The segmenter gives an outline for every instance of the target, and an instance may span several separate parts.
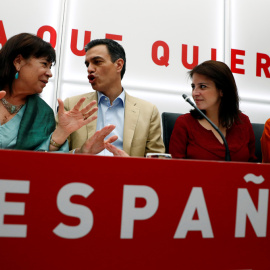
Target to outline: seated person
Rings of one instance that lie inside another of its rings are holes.
[[[244,162],[256,160],[255,151],[255,136],[249,118],[239,110],[239,98],[236,84],[232,73],[228,66],[222,62],[210,60],[196,66],[189,73],[192,83],[192,96],[197,106],[220,130],[226,139],[229,149],[232,161],[240,161]],[[182,115],[177,119],[170,139],[169,152],[173,158],[195,159],[206,160],[225,160],[225,147],[222,138],[209,122],[205,119],[194,109],[189,113]]]
[[[261,143],[262,159],[262,163],[270,163],[270,119],[268,119],[265,124],[263,133],[261,139]]]
[[[0,90],[0,126],[0,149],[8,149],[69,152],[67,139],[70,134],[85,125],[95,120],[98,116],[90,116],[97,111],[97,108],[91,108],[96,104],[96,100],[88,104],[83,108],[79,109],[86,98],[79,99],[69,111],[65,111],[63,102],[59,99],[59,123],[56,129],[53,110],[39,96],[52,76],[51,67],[55,62],[56,57],[54,48],[49,43],[34,35],[26,33],[21,33],[10,38],[4,45],[0,51]],[[103,139],[116,127],[110,125],[90,139],[88,143],[93,149],[93,144],[97,147],[105,143]],[[110,143],[117,138],[109,138],[106,142]],[[100,145],[92,143],[98,141]]]
[[[85,48],[86,53],[85,58],[85,63],[87,70],[89,83],[95,91],[81,95],[67,98],[64,103],[65,110],[70,110],[83,96],[87,102],[96,101],[98,105],[98,119],[71,134],[69,140],[70,150],[76,153],[85,153],[85,142],[96,132],[104,128],[109,124],[116,126],[111,135],[119,137],[114,144],[106,143],[103,149],[99,148],[98,151],[87,151],[93,154],[121,156],[132,156],[143,157],[148,153],[164,153],[165,149],[161,135],[160,116],[157,108],[153,104],[138,98],[130,96],[122,87],[121,81],[125,73],[126,59],[125,52],[122,46],[115,41],[108,39],[96,39],[87,44]]]

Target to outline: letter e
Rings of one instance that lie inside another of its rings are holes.
[[[25,238],[27,234],[27,225],[12,225],[4,224],[4,215],[24,215],[25,211],[25,204],[16,202],[5,202],[5,193],[11,193],[28,194],[29,190],[30,182],[28,181],[5,180],[0,180],[0,237],[20,237]]]

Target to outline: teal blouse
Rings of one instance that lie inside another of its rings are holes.
[[[6,123],[2,125],[0,123],[0,149],[14,149],[17,141],[17,137],[20,124],[21,120],[25,110],[25,106],[23,106],[19,112],[9,121]]]
[[[28,100],[27,104],[21,108],[21,109],[11,120],[6,123],[2,125],[0,123],[0,149],[19,149],[24,150],[45,151],[49,151],[50,139],[55,127],[54,117],[51,108],[42,100],[37,96],[31,96]],[[68,142],[66,141],[57,152],[69,152]],[[38,110],[37,108],[42,108],[42,110]],[[43,128],[44,125],[47,128]],[[48,121],[43,121],[46,119]]]

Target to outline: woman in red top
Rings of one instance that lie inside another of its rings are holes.
[[[226,139],[229,148],[232,161],[256,161],[255,150],[255,138],[252,127],[248,117],[239,111],[239,98],[236,84],[232,73],[228,66],[222,62],[209,60],[195,67],[189,72],[192,83],[192,96],[197,106],[220,130]],[[222,138],[206,119],[205,119],[195,110],[191,110],[190,113],[182,115],[177,119],[170,140],[169,151],[173,158],[199,159],[204,160],[225,160],[225,149]]]
[[[270,163],[270,119],[268,119],[265,124],[263,133],[261,138],[261,142],[262,158],[262,163]]]

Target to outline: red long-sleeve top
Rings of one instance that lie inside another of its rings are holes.
[[[170,139],[169,152],[173,158],[195,159],[206,160],[225,160],[225,145],[219,142],[219,141],[212,131],[206,129],[199,123],[197,119],[193,118],[190,113],[179,116],[176,122]],[[240,119],[239,123],[234,123],[231,128],[227,129],[226,134],[226,141],[227,141],[232,161],[242,161],[240,162],[254,161],[257,159],[255,155],[255,136],[249,119],[246,115],[241,113],[239,117]]]
[[[265,124],[263,133],[261,139],[261,144],[262,158],[262,162],[265,163],[270,163],[270,119],[268,119]]]

